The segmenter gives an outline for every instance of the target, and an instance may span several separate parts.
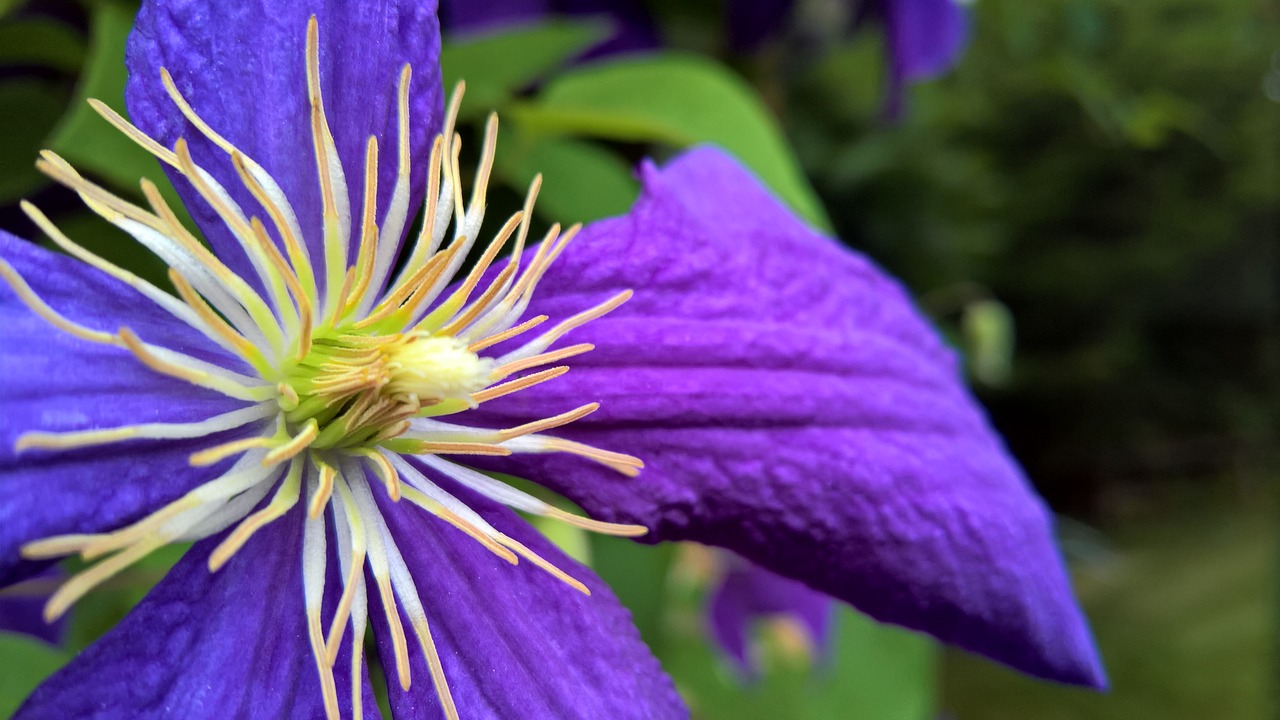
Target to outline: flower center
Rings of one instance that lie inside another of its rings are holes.
[[[314,419],[319,433],[311,445],[314,449],[345,448],[366,448],[404,433],[421,410],[450,400],[475,405],[471,395],[489,386],[494,360],[480,357],[457,337],[414,332],[385,336],[342,334],[314,340],[311,349],[281,384],[279,402],[290,426],[302,426]]]

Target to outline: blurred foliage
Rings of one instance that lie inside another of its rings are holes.
[[[1264,643],[1274,618],[1265,562],[1278,541],[1261,513],[1238,513],[1242,497],[1266,509],[1275,499],[1258,487],[1274,479],[1280,398],[1280,168],[1280,4],[1275,0],[1043,0],[981,0],[974,8],[974,40],[958,70],[913,89],[902,118],[883,114],[883,45],[876,32],[847,37],[822,23],[823,12],[797,12],[762,53],[740,58],[725,52],[721,2],[649,1],[671,49],[644,55],[574,62],[607,31],[600,22],[563,19],[448,43],[442,55],[447,85],[467,79],[462,132],[474,135],[491,108],[504,117],[493,214],[517,207],[526,187],[541,172],[540,220],[587,221],[624,212],[636,197],[635,162],[699,143],[717,143],[733,151],[804,218],[872,256],[905,282],[965,356],[971,376],[1013,448],[1051,501],[1091,524],[1063,523],[1064,548],[1078,560],[1080,587],[1114,678],[1115,692],[1107,697],[1035,683],[968,656],[948,655],[938,700],[933,642],[842,611],[830,657],[814,659],[766,623],[757,637],[766,672],[760,683],[743,684],[705,641],[702,612],[713,575],[690,575],[681,550],[564,533],[555,539],[594,565],[633,612],[637,625],[700,718],[930,718],[939,707],[962,718],[1260,718],[1269,674]],[[87,96],[123,109],[123,46],[135,5],[127,0],[0,2],[0,227],[36,236],[15,201],[31,198],[79,243],[162,284],[164,268],[31,168],[40,148],[54,148],[94,179],[134,198],[141,175],[172,192],[155,162],[87,108]],[[0,717],[11,712],[23,692],[118,621],[182,551],[164,551],[76,607],[66,649],[0,635]],[[1226,493],[1194,492],[1196,511],[1152,512],[1171,491],[1169,477],[1190,478]]]
[[[977,658],[952,654],[945,666],[942,706],[957,717],[990,720],[1023,720],[1034,707],[1034,717],[1044,720],[1165,720],[1169,718],[1213,718],[1217,720],[1268,720],[1280,712],[1276,692],[1274,555],[1279,541],[1271,501],[1243,508],[1238,499],[1224,499],[1203,488],[1180,488],[1176,500],[1148,510],[1145,516],[1115,535],[1112,555],[1078,567],[1076,585],[1107,660],[1112,689],[1104,695],[1029,680]]]
[[[1007,306],[1017,326],[1017,347],[1007,384],[983,394],[999,425],[1042,489],[1063,508],[1093,514],[1113,511],[1112,490],[1173,475],[1239,473],[1244,482],[1260,483],[1273,465],[1280,348],[1277,238],[1280,234],[1280,106],[1263,91],[1280,31],[1280,6],[1276,2],[1172,0],[1049,0],[1039,3],[984,0],[975,7],[974,41],[955,73],[915,89],[903,120],[886,123],[879,109],[879,47],[871,37],[840,44],[807,64],[757,74],[772,79],[791,137],[845,240],[866,250],[922,295],[926,308],[945,321],[965,314],[965,306],[929,301],[975,285]]]

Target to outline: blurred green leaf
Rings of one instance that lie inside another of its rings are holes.
[[[664,636],[661,629],[663,620],[667,578],[675,547],[669,542],[658,546],[646,546],[627,539],[593,534],[590,538],[593,569],[611,588],[632,614],[633,620],[643,639],[655,653],[659,653]]]
[[[190,543],[179,543],[160,548],[126,570],[97,588],[73,607],[66,645],[76,651],[84,649],[116,625],[164,576],[181,558],[190,547]],[[70,574],[89,566],[76,557],[64,561]]]
[[[503,105],[509,97],[593,45],[607,35],[608,27],[601,22],[557,20],[462,40],[452,39],[444,44],[441,55],[444,86],[449,91],[460,79],[467,82],[467,96],[460,112],[461,117],[475,117]]]
[[[744,682],[706,640],[701,602],[685,609],[698,615],[687,619],[659,656],[700,720],[738,720],[788,718],[799,720],[843,720],[847,718],[873,718],[877,720],[926,720],[933,717],[935,703],[934,680],[937,657],[936,644],[923,636],[880,624],[842,606],[835,619],[830,658],[811,666],[787,661],[783,650],[767,641],[761,644],[762,676],[753,682]]]
[[[68,73],[78,73],[83,61],[85,50],[84,40],[74,29],[62,22],[45,17],[33,17],[12,20],[0,25],[0,65],[22,65],[48,68]]]
[[[498,170],[514,187],[525,188],[539,172],[545,178],[538,197],[537,209],[549,219],[565,223],[586,222],[625,213],[634,201],[639,190],[631,166],[616,154],[595,143],[570,138],[556,137],[526,138],[523,143],[518,134],[497,157]]]
[[[1013,315],[1004,304],[995,299],[982,299],[966,305],[962,318],[962,327],[965,339],[966,353],[970,371],[978,381],[990,386],[996,387],[1006,384],[1011,373],[1015,346],[1015,332]]]
[[[8,718],[15,712],[29,693],[43,680],[70,660],[70,653],[41,641],[19,634],[0,632],[0,684],[0,718]]]
[[[163,187],[167,185],[154,158],[112,127],[92,110],[84,100],[95,97],[123,114],[124,108],[124,91],[127,74],[124,62],[125,45],[137,7],[128,3],[105,0],[91,4],[91,32],[89,52],[74,104],[50,137],[50,147],[78,168],[110,181],[122,189],[136,192],[138,180],[142,177],[150,177]]]
[[[46,82],[32,79],[15,79],[0,83],[0,148],[0,204],[9,203],[42,187],[48,181],[33,166],[44,141],[44,130],[52,125],[63,111],[63,99]]]
[[[798,213],[818,227],[828,230],[830,223],[773,118],[750,87],[722,65],[698,56],[667,53],[662,55],[625,59],[575,68],[556,77],[534,101],[513,108],[513,115],[525,131],[552,134],[586,135],[616,140],[658,142],[679,148],[699,143],[716,143],[737,156]]]

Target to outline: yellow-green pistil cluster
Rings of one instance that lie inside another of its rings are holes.
[[[402,270],[392,275],[407,220],[410,170],[408,65],[399,76],[397,180],[379,223],[377,197],[378,143],[371,136],[366,147],[361,214],[353,219],[344,173],[325,116],[320,89],[317,24],[308,25],[306,59],[313,151],[323,204],[323,258],[312,258],[291,204],[270,173],[203,122],[164,70],[161,79],[179,111],[221,150],[260,209],[240,207],[210,173],[195,164],[184,139],[167,149],[97,100],[90,103],[110,123],[185,177],[233,233],[253,266],[261,290],[233,272],[184,227],[152,183],[141,182],[149,208],[139,207],[98,187],[50,151],[37,164],[49,176],[77,192],[91,209],[134,237],[168,264],[177,298],[67,239],[33,204],[22,204],[28,215],[64,250],[128,285],[252,369],[241,373],[148,341],[127,327],[112,331],[78,325],[44,303],[10,265],[0,259],[0,275],[27,306],[54,326],[83,340],[116,346],[153,370],[241,401],[238,409],[192,423],[149,423],[58,433],[33,429],[18,438],[17,451],[53,451],[138,439],[161,440],[222,436],[189,458],[199,468],[235,459],[223,473],[131,525],[105,533],[56,536],[30,543],[22,551],[30,559],[78,554],[93,564],[67,581],[49,600],[45,617],[55,619],[85,593],[166,543],[225,535],[208,559],[211,572],[219,569],[261,528],[303,503],[306,510],[300,559],[309,635],[329,718],[339,715],[334,668],[344,634],[351,628],[351,665],[346,670],[353,698],[361,698],[362,639],[367,627],[367,566],[389,625],[399,683],[409,688],[408,643],[400,612],[409,619],[447,717],[457,715],[417,589],[384,519],[376,492],[397,503],[403,500],[449,523],[514,565],[522,557],[585,593],[588,588],[495,527],[423,474],[423,465],[471,490],[523,512],[556,518],[596,532],[636,536],[644,527],[608,524],[573,515],[443,456],[569,452],[634,476],[643,464],[631,457],[544,434],[595,411],[596,403],[520,426],[494,430],[447,422],[443,419],[567,373],[561,361],[592,349],[586,343],[549,350],[561,336],[625,303],[629,290],[529,337],[548,317],[522,318],[536,285],[578,230],[552,227],[525,268],[520,265],[540,180],[534,180],[522,211],[508,219],[455,290],[448,290],[480,231],[498,127],[491,116],[471,198],[464,206],[458,180],[459,141],[453,130],[462,88],[452,98],[444,129],[431,148],[423,227],[406,249]],[[342,592],[333,617],[321,621],[327,562],[333,552],[341,566]],[[510,240],[511,260],[482,287],[482,279]],[[348,257],[353,227],[359,234],[355,258]],[[501,342],[508,350],[499,355],[485,354]]]

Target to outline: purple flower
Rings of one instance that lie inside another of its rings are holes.
[[[954,361],[896,284],[868,262],[807,229],[731,160],[713,149],[689,152],[662,169],[643,168],[644,195],[629,215],[583,229],[553,227],[540,244],[526,234],[536,181],[524,209],[502,225],[476,265],[450,286],[481,231],[497,121],[488,126],[474,188],[464,202],[451,111],[441,113],[436,19],[430,3],[297,2],[272,6],[154,0],[144,4],[129,45],[131,123],[99,103],[100,114],[164,162],[214,253],[185,230],[157,190],[145,182],[146,209],[114,196],[47,152],[38,166],[169,264],[177,298],[80,248],[28,203],[26,213],[77,261],[0,234],[2,330],[0,365],[0,583],[24,579],[54,558],[76,553],[92,563],[53,594],[44,613],[54,619],[99,584],[168,541],[196,544],[128,618],[35,691],[18,717],[376,717],[362,642],[373,631],[397,717],[684,717],[686,710],[617,602],[591,571],[567,558],[510,510],[548,516],[598,532],[715,544],[893,623],[915,627],[1040,676],[1097,686],[1102,672],[1050,536],[1048,516],[957,377]],[[476,465],[528,476],[576,501],[598,521],[568,514],[471,468]],[[425,201],[424,224],[405,236],[413,209]]]
[[[884,27],[888,66],[886,105],[891,114],[899,112],[905,85],[933,78],[947,71],[957,63],[968,39],[969,31],[967,13],[960,0],[873,0],[865,3],[850,3],[855,25],[860,26],[869,21],[881,23]],[[783,28],[794,8],[795,0],[731,0],[726,7],[730,43],[742,51],[755,49]]]
[[[708,608],[709,628],[714,641],[745,678],[753,678],[759,673],[758,660],[751,652],[750,634],[756,620],[779,619],[793,624],[804,634],[805,644],[820,656],[825,654],[830,638],[833,603],[831,598],[800,583],[720,552],[721,564],[726,566],[711,595]]]

